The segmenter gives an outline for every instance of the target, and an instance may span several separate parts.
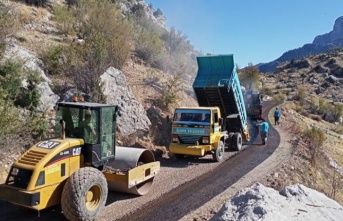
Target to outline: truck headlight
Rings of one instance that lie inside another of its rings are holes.
[[[179,139],[177,135],[173,135],[172,140],[172,142],[177,143],[179,143]]]
[[[209,144],[209,137],[202,137],[202,143],[207,144]]]

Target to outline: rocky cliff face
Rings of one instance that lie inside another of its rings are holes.
[[[256,65],[259,67],[260,71],[265,73],[268,72],[274,72],[278,65],[286,61],[289,61],[293,59],[301,59],[311,54],[317,54],[325,52],[331,49],[338,48],[343,48],[343,16],[336,19],[333,29],[331,32],[315,37],[314,41],[299,48],[291,50],[286,52],[280,57],[272,62],[260,64]]]
[[[321,45],[329,44],[343,38],[343,16],[336,19],[336,20],[332,31],[328,33],[315,37],[315,38],[312,44],[316,44]]]

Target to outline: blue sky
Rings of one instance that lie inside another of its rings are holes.
[[[263,62],[268,62],[276,59],[289,50],[301,47],[305,44],[312,42],[316,36],[330,32],[332,29],[335,21],[338,17],[343,16],[343,0],[144,0],[148,3],[152,3],[154,9],[160,8],[167,19],[167,28],[173,27],[187,36],[189,41],[196,49],[204,53],[221,54],[234,54],[235,62],[241,67],[247,66],[250,63],[257,64]]]

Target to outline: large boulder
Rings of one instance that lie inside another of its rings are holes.
[[[43,112],[47,111],[52,110],[55,104],[59,100],[59,96],[53,93],[49,85],[51,81],[45,74],[43,70],[43,62],[39,59],[35,53],[24,48],[12,42],[10,40],[6,46],[6,49],[4,55],[4,59],[11,59],[18,60],[22,61],[25,69],[30,70],[35,70],[41,76],[42,82],[37,86],[41,94],[40,101],[38,108],[39,111]],[[26,79],[22,83],[23,87],[27,86]]]
[[[286,187],[279,192],[274,189],[263,186],[262,184],[256,183],[252,187],[241,190],[230,200],[223,205],[221,209],[211,220],[238,221],[236,220],[253,221],[257,220],[262,221],[287,221],[291,220],[304,221],[330,221],[341,221],[343,216],[343,208],[340,204],[321,193],[306,187],[300,184]]]
[[[120,115],[117,121],[118,129],[122,135],[129,135],[133,134],[141,136],[147,133],[151,124],[146,112],[143,107],[135,98],[130,88],[127,84],[125,76],[121,71],[111,67],[100,77],[103,84],[103,93],[107,98],[107,103],[111,104],[118,105],[120,111]]]

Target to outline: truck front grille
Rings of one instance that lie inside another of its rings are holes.
[[[180,142],[186,144],[196,144],[196,142],[200,140],[201,136],[191,135],[179,135]]]

